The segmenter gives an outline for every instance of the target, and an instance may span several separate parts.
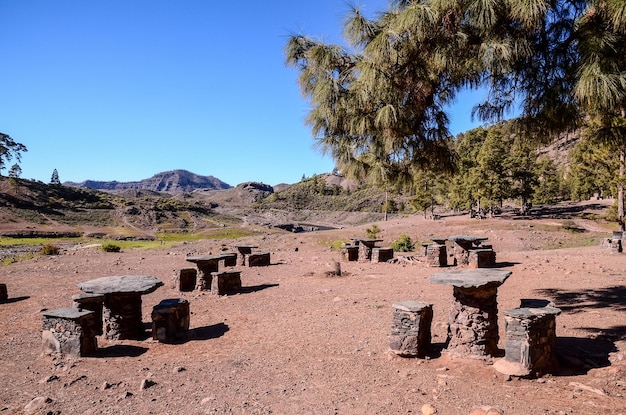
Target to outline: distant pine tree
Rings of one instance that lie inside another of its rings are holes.
[[[50,180],[50,185],[59,185],[61,184],[58,173],[57,169],[54,169]]]

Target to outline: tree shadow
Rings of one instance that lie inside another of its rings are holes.
[[[578,327],[578,329],[594,333],[586,337],[559,337],[557,332],[556,347],[556,354],[559,365],[555,370],[554,375],[573,375],[586,374],[590,369],[610,366],[609,354],[618,351],[614,342],[626,340],[626,325],[605,328],[593,327]],[[566,313],[575,314],[585,308],[596,309],[609,308],[619,311],[626,311],[626,286],[614,286],[581,291],[570,291],[558,289],[544,289],[535,291],[552,299],[556,307]]]
[[[137,357],[147,352],[148,348],[138,346],[119,344],[118,345],[114,345],[103,348],[99,348],[91,357],[104,358],[127,357]]]
[[[592,308],[596,309],[603,308],[612,308],[619,311],[626,311],[626,286],[615,286],[581,291],[569,291],[557,289],[558,288],[535,290],[541,294],[553,298],[556,306],[565,312],[574,312],[581,311],[581,308]]]
[[[224,335],[229,329],[228,325],[222,323],[218,323],[210,326],[199,327],[191,329],[185,333],[185,337],[181,339],[181,342],[194,341],[200,341],[213,339],[218,338]]]
[[[255,292],[260,291],[265,289],[279,286],[279,284],[261,284],[259,285],[242,287],[239,291],[239,293],[244,294],[252,293]]]
[[[0,301],[0,304],[5,304],[17,302],[29,299],[31,297],[29,296],[21,296],[19,297],[9,298],[9,299],[2,301]]]
[[[553,375],[560,376],[585,375],[592,369],[606,367],[611,365],[609,358],[610,353],[618,351],[613,341],[605,337],[589,338],[565,337],[557,337],[556,342],[556,356],[558,364],[552,372]]]

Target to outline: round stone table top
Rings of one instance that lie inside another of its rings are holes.
[[[151,276],[128,275],[126,276],[113,276],[103,277],[84,282],[78,284],[78,288],[82,291],[89,293],[107,294],[120,293],[128,293],[147,294],[153,292],[159,287],[164,284],[155,277]]]
[[[438,273],[431,276],[429,283],[451,285],[456,287],[469,288],[478,288],[483,286],[495,284],[499,286],[510,276],[512,272],[498,269],[484,268],[477,268],[473,269],[453,270]]]

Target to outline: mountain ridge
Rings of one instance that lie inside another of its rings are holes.
[[[122,182],[116,181],[104,181],[86,180],[80,183],[72,182],[63,182],[65,186],[105,191],[124,190],[148,190],[160,192],[176,193],[189,192],[200,189],[213,190],[226,190],[234,187],[213,176],[204,176],[180,169],[158,173],[149,178],[137,181]]]

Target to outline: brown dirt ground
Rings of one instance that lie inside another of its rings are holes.
[[[556,246],[567,246],[572,239],[608,236],[610,228],[576,218],[575,223],[588,231],[578,235],[561,229],[562,219],[510,219],[471,220],[464,216],[451,216],[435,221],[412,216],[377,223],[386,245],[405,232],[415,241],[425,241],[432,235],[475,234],[487,236],[497,252],[498,265],[514,273],[498,290],[500,346],[504,350],[504,310],[518,307],[520,298],[543,298],[552,300],[564,311],[557,318],[559,368],[539,379],[508,378],[493,369],[493,360],[455,359],[445,354],[446,320],[452,295],[450,286],[428,284],[429,277],[441,269],[427,267],[418,252],[397,255],[414,255],[416,262],[385,263],[341,262],[343,277],[328,277],[340,255],[330,250],[328,242],[365,235],[366,226],[300,234],[271,232],[245,240],[271,252],[272,266],[257,268],[241,268],[244,293],[220,297],[205,292],[179,293],[170,284],[176,270],[191,265],[184,258],[190,254],[217,253],[220,244],[233,241],[202,241],[159,250],[132,250],[110,254],[93,247],[68,250],[57,256],[45,256],[0,267],[0,282],[7,283],[10,300],[0,306],[0,413],[8,414],[420,414],[427,403],[441,414],[468,414],[478,408],[495,408],[502,414],[626,414],[626,276],[626,254],[611,254],[597,243],[585,248],[544,249]],[[41,310],[70,306],[78,282],[103,276],[131,274],[154,275],[166,285],[143,298],[143,320],[147,328],[145,341],[100,341],[98,356],[70,359],[41,353]],[[389,352],[389,338],[394,301],[415,300],[433,303],[433,350],[428,359],[400,358]],[[166,345],[152,340],[148,331],[151,306],[171,297],[187,298],[191,305],[191,328],[183,342]],[[145,378],[155,383],[144,390],[140,386]]]

